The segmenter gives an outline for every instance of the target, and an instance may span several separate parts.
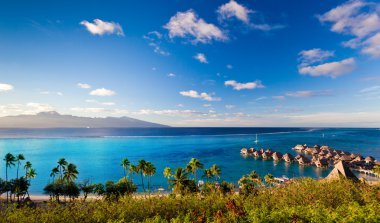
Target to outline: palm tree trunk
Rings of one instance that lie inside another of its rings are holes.
[[[143,173],[141,171],[141,175],[142,185],[144,193],[145,193],[145,188],[143,178]]]
[[[17,165],[17,169],[16,178],[17,180],[18,178],[19,171],[20,161],[18,161]]]
[[[6,179],[7,193],[7,204],[9,201],[9,197],[8,192],[9,194],[8,189],[8,166],[6,166]]]

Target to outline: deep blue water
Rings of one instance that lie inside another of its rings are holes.
[[[255,169],[262,176],[268,173],[278,176],[285,175],[289,177],[309,176],[315,178],[325,177],[331,170],[327,169],[320,170],[314,167],[301,167],[296,164],[277,163],[251,158],[244,158],[239,154],[241,147],[269,148],[282,153],[289,152],[295,154],[291,149],[297,144],[315,144],[328,145],[332,148],[340,149],[351,152],[360,153],[364,156],[371,155],[380,160],[380,129],[333,129],[289,128],[154,128],[152,129],[0,129],[0,158],[9,152],[16,154],[23,153],[27,160],[31,161],[38,174],[37,178],[32,180],[31,193],[42,194],[42,189],[48,182],[51,169],[55,166],[58,159],[62,157],[77,165],[79,172],[79,182],[88,179],[92,182],[104,182],[108,180],[116,181],[123,176],[123,170],[120,165],[121,158],[127,157],[132,163],[136,163],[140,159],[144,159],[153,163],[158,170],[152,180],[155,187],[167,187],[167,181],[162,177],[162,172],[165,167],[175,168],[180,166],[184,167],[192,157],[199,158],[206,168],[214,164],[220,165],[222,172],[222,179],[235,182],[243,175]],[[5,178],[5,163],[1,158],[0,165],[0,177]],[[10,176],[15,176],[17,168],[11,168]],[[259,137],[258,145],[254,144],[256,132]],[[134,175],[134,182],[139,183],[139,178]]]

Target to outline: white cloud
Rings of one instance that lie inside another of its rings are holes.
[[[332,51],[326,51],[322,50],[319,48],[313,48],[315,49],[305,50],[304,50],[299,53],[300,59],[303,62],[301,63],[309,64],[326,60],[326,59],[331,57],[334,56],[334,52]]]
[[[235,105],[226,105],[224,106],[228,109],[232,109],[235,108]]]
[[[301,64],[298,69],[299,73],[304,75],[317,76],[326,76],[334,78],[351,72],[354,70],[356,63],[354,58],[350,58],[334,62],[330,62],[318,65],[312,66],[314,65],[307,66]]]
[[[377,37],[380,33],[380,3],[358,0],[351,0],[336,7],[318,17],[321,22],[328,22],[332,24],[330,31],[353,36],[356,38],[343,42],[343,46],[354,48],[362,48],[361,53],[376,57],[380,56],[380,41]]]
[[[273,99],[280,100],[284,100],[285,98],[285,96],[281,95],[277,96],[272,96]]]
[[[3,83],[0,83],[0,92],[5,92],[12,91],[14,88],[12,85]]]
[[[51,105],[42,103],[40,103],[31,102],[26,104],[26,107],[28,107],[28,109],[27,113],[37,113],[42,112],[53,111],[54,109]]]
[[[185,38],[190,38],[192,43],[209,43],[215,40],[220,41],[224,41],[228,39],[224,32],[214,25],[206,22],[202,19],[198,17],[196,13],[192,10],[189,10],[185,12],[177,12],[176,15],[172,16],[169,21],[164,27],[169,30],[169,37],[172,38],[178,37]]]
[[[195,55],[194,58],[195,59],[202,63],[206,63],[207,65],[208,61],[206,57],[203,53],[199,53]]]
[[[82,25],[84,25],[89,32],[94,35],[99,35],[101,36],[105,34],[115,34],[119,36],[124,36],[123,30],[120,24],[119,23],[102,21],[103,20],[98,19],[94,19],[92,23],[85,20],[79,23]]]
[[[218,15],[220,20],[224,20],[229,19],[233,17],[238,18],[236,19],[240,20],[245,23],[248,24],[250,23],[249,14],[253,12],[253,11],[244,6],[239,4],[235,1],[233,0],[229,0],[231,1],[227,3],[220,6],[217,11]]]
[[[42,92],[38,92],[43,95],[48,95],[55,94],[59,96],[63,96],[63,93],[61,92],[56,92],[44,91],[40,91]]]
[[[83,83],[79,83],[76,85],[80,88],[85,89],[89,89],[92,87],[88,84]]]
[[[116,94],[117,93],[113,91],[108,89],[102,88],[98,88],[100,89],[96,89],[90,92],[90,95],[97,96],[112,96]]]
[[[202,100],[209,101],[221,101],[221,98],[217,97],[213,97],[212,94],[208,94],[204,92],[202,93],[198,93],[198,92],[194,90],[190,90],[188,91],[184,91],[178,92],[183,96],[194,98],[198,98]]]
[[[101,105],[112,106],[116,105],[116,103],[112,102],[100,102],[96,100],[90,99],[86,100],[87,103],[92,103]]]
[[[175,77],[177,76],[173,73],[170,73],[166,76],[171,77]]]
[[[224,82],[225,86],[231,86],[236,90],[252,89],[261,88],[265,88],[265,86],[258,80],[254,82],[240,83],[239,83],[234,80],[229,80]]]
[[[230,64],[228,64],[226,65],[227,69],[233,69],[233,66]]]

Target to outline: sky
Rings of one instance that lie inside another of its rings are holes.
[[[353,0],[349,1],[289,0],[221,0],[89,1],[13,1],[0,1],[0,116],[31,114],[47,111],[56,111],[62,114],[91,117],[126,116],[173,126],[233,126],[262,127],[266,126],[319,127],[380,127],[380,1]]]

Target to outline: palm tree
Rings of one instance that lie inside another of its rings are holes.
[[[216,176],[217,179],[220,179],[221,171],[220,167],[215,164],[211,166],[210,170],[213,176]]]
[[[12,168],[10,167],[15,166],[16,159],[11,153],[7,153],[5,156],[4,160],[6,164],[6,181],[8,185],[8,168]],[[9,193],[7,189],[7,203],[9,200]]]
[[[25,177],[27,179],[34,179],[37,175],[36,170],[33,168],[29,168],[27,173]]]
[[[270,185],[274,183],[274,176],[273,175],[269,173],[270,174],[268,174],[264,176],[264,180],[266,184]]]
[[[377,165],[373,167],[373,172],[376,173],[380,174],[380,165]]]
[[[194,175],[194,179],[196,183],[197,181],[197,170],[199,169],[203,169],[203,165],[198,159],[194,158],[192,158],[189,162],[186,168],[186,169]]]
[[[64,175],[63,179],[67,181],[68,183],[72,182],[77,179],[77,175],[80,173],[77,171],[77,169],[76,165],[75,165],[71,163],[69,165],[68,163],[67,169],[66,167],[64,171]]]
[[[55,177],[59,172],[60,172],[58,167],[55,167],[51,170],[50,177],[54,178],[53,179],[53,182]]]
[[[127,180],[129,173],[129,169],[130,163],[128,159],[126,158],[124,158],[123,160],[122,158],[121,165],[123,167],[125,175],[125,180]]]
[[[64,159],[66,158],[62,158],[57,162],[58,164],[57,168],[58,167],[59,168],[60,178],[61,180],[63,177],[63,172],[68,164],[68,162]]]
[[[213,176],[213,171],[212,173],[211,169],[205,169],[204,172],[203,177],[204,177],[207,179],[207,183]]]
[[[183,191],[189,183],[188,174],[188,172],[184,169],[180,167],[178,167],[175,171],[174,176],[173,174],[173,179],[170,179],[169,182],[171,183],[171,187],[172,185],[174,191],[183,193]]]
[[[156,173],[156,169],[154,165],[150,162],[147,162],[145,168],[145,173],[148,177],[148,191],[150,196],[151,188],[150,190],[150,185],[151,177]]]
[[[17,166],[16,179],[18,179],[19,169],[20,164],[21,166],[21,161],[24,160],[25,160],[25,158],[23,154],[18,154],[16,157]]]
[[[144,178],[143,177],[145,174],[146,163],[148,163],[144,160],[139,160],[137,165],[138,171],[139,169],[138,173],[139,172],[141,176],[142,185],[144,193],[145,191],[144,180],[143,180]]]
[[[26,176],[29,169],[32,168],[32,165],[30,161],[27,161],[24,166],[25,172],[25,176]]]
[[[172,171],[170,167],[166,167],[163,172],[164,177],[168,179],[168,183],[169,185],[169,180],[173,175]]]

